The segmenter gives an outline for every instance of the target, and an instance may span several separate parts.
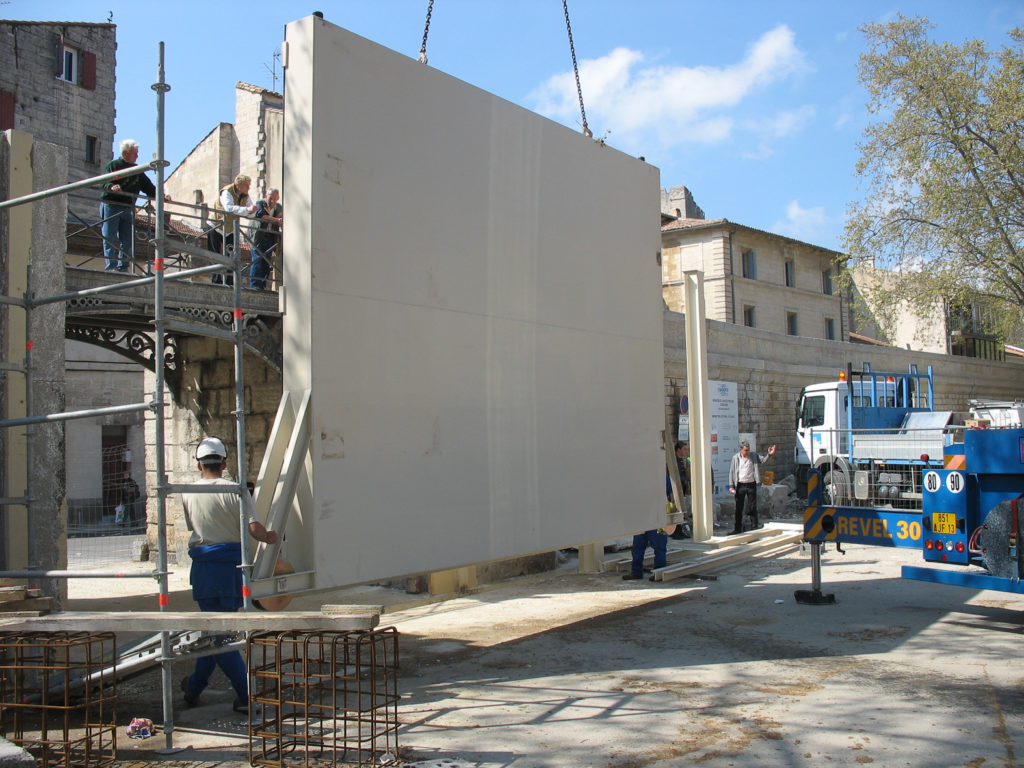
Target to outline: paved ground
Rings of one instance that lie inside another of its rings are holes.
[[[845,556],[830,552],[825,559],[825,587],[839,597],[836,606],[810,607],[795,604],[792,590],[809,586],[808,553],[742,562],[705,581],[623,582],[618,574],[578,575],[569,563],[563,571],[520,579],[464,598],[396,610],[383,618],[401,631],[401,757],[408,762],[443,758],[480,768],[632,768],[699,764],[711,768],[771,768],[786,766],[956,766],[1009,768],[1024,763],[1024,597],[899,580],[900,563],[920,563],[914,552],[850,546]],[[140,742],[119,737],[119,756],[125,764],[244,765],[247,760],[244,719],[230,710],[231,693],[222,677],[197,708],[178,711],[175,743],[188,749],[175,755],[158,755],[164,736]],[[134,679],[119,703],[119,719],[143,715],[159,721],[159,674]],[[401,602],[409,597],[374,587],[306,599],[305,608],[332,602]],[[186,592],[176,594],[171,604],[188,605]]]

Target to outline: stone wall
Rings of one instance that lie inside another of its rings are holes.
[[[5,21],[0,24],[0,89],[14,93],[15,109],[15,129],[30,133],[39,141],[46,141],[68,149],[67,176],[57,184],[98,175],[113,157],[115,80],[116,25],[61,22],[25,22]],[[80,77],[74,82],[68,82],[55,76],[56,47],[62,35],[66,45],[72,46],[82,54],[92,54],[96,56],[95,89],[86,88]],[[88,200],[77,193],[69,202],[69,207],[88,221],[98,219],[97,192]],[[96,137],[97,154],[92,162],[86,160],[86,136]]]
[[[180,387],[166,399],[172,405],[165,409],[165,470],[171,483],[191,483],[198,478],[194,453],[199,441],[208,436],[221,437],[229,451],[227,475],[234,479],[237,475],[234,362],[234,346],[227,342],[210,338],[190,338],[182,341],[178,351],[183,362]],[[246,476],[248,483],[256,481],[282,392],[281,376],[254,354],[246,352],[244,356],[244,401],[246,428]],[[178,556],[178,562],[185,562],[188,534],[185,528],[180,496],[168,496],[168,551]],[[152,414],[146,414],[146,483],[149,488],[155,485],[155,430]],[[152,496],[148,501],[147,516],[152,523],[156,521],[156,499]],[[156,528],[149,525],[150,548],[155,548]],[[147,374],[147,391],[153,391],[154,381],[152,374]]]
[[[801,389],[811,383],[832,380],[851,362],[856,370],[868,361],[874,370],[904,372],[913,362],[922,373],[931,365],[934,373],[935,409],[940,410],[966,410],[968,398],[1009,399],[1024,398],[1024,363],[1013,361],[1003,363],[900,349],[789,336],[707,320],[709,379],[737,382],[739,431],[756,433],[760,449],[776,443],[779,449],[774,468],[777,477],[794,471],[795,411]],[[686,393],[684,315],[667,310],[664,324],[666,413],[672,424],[677,423],[679,396]]]
[[[283,97],[279,94],[250,84],[239,82],[236,86],[236,111],[234,127],[238,142],[239,172],[249,174],[254,181],[250,193],[254,200],[263,197],[265,189],[271,186],[281,187],[282,180],[280,170],[282,139],[280,126],[283,115]]]
[[[173,216],[185,218],[186,222],[197,229],[207,229],[209,212],[212,208],[221,188],[234,179],[235,138],[233,126],[229,123],[219,123],[174,170],[165,180],[165,190],[178,205],[172,205],[169,209]],[[184,206],[195,206],[192,210]]]
[[[0,522],[0,567],[21,568],[31,565],[47,570],[64,569],[67,564],[65,496],[64,423],[53,423],[3,431],[1,448],[6,482],[3,493],[17,498],[29,494],[31,526],[27,526],[25,506],[12,505],[1,509]],[[64,353],[64,304],[55,302],[28,312],[13,306],[3,308],[0,335],[4,361],[17,364],[28,363],[28,390],[24,374],[11,372],[0,378],[0,418],[17,418],[30,415],[62,412],[65,408]],[[67,202],[65,196],[56,196],[0,213],[0,264],[5,294],[20,297],[30,291],[40,297],[57,295],[64,290],[64,229]],[[60,185],[68,177],[67,151],[62,147],[38,140],[18,131],[8,131],[0,136],[0,192],[4,199]],[[39,586],[60,604],[67,598],[66,581],[59,579],[39,579]],[[32,341],[31,357],[26,356],[26,337]],[[32,269],[31,285],[27,280],[29,264]]]

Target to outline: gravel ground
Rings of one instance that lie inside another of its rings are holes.
[[[632,768],[699,764],[711,768],[771,768],[786,766],[1015,766],[1024,762],[1024,597],[900,580],[900,564],[920,564],[915,552],[850,546],[844,556],[830,551],[824,559],[825,589],[838,595],[836,606],[809,607],[794,603],[793,591],[810,585],[808,552],[741,561],[705,580],[623,582],[618,573],[576,574],[571,561],[560,571],[522,578],[457,599],[412,606],[404,593],[368,587],[303,598],[294,607],[309,609],[321,603],[387,603],[397,606],[381,619],[400,630],[400,760],[408,765],[430,761],[483,768]],[[229,707],[233,696],[225,679],[217,677],[198,708],[177,710],[174,743],[185,751],[161,755],[164,735],[138,742],[119,736],[119,765],[240,766],[248,763],[247,721]],[[160,722],[160,671],[153,670],[123,683],[119,696],[119,721],[139,714]],[[74,594],[73,604],[131,606],[137,597]],[[188,594],[177,575],[172,607],[189,605]],[[188,669],[178,662],[173,682]],[[175,706],[184,707],[175,685]]]

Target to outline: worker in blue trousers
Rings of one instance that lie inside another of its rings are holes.
[[[240,541],[240,498],[237,492],[228,491],[221,493],[186,493],[182,495],[186,526],[190,530],[189,553],[192,563],[190,577],[193,598],[203,612],[237,611],[243,606],[241,565],[242,559],[242,545]],[[190,706],[198,706],[200,694],[207,686],[214,670],[218,665],[229,679],[236,694],[233,710],[248,713],[248,684],[246,663],[238,650],[198,658],[193,674],[180,681],[185,701]],[[202,477],[197,484],[232,485],[223,475],[227,465],[227,450],[219,438],[206,438],[198,446],[196,458]],[[277,540],[276,532],[266,529],[258,520],[250,519],[246,522],[249,534],[258,541],[274,544]]]

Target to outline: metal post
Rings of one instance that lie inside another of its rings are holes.
[[[154,312],[155,348],[158,353],[164,349],[165,335],[164,287],[163,283],[164,229],[164,103],[165,93],[171,89],[164,80],[164,41],[159,42],[158,81],[151,86],[157,95],[157,120],[156,153],[158,162],[156,170],[156,249],[154,261]],[[166,508],[167,484],[165,461],[165,406],[164,402],[165,372],[162,360],[158,358],[154,367],[155,377],[153,404],[155,428],[155,467],[157,499],[157,527],[159,587],[158,605],[161,612],[167,611],[169,606],[167,539],[166,528],[167,521]],[[161,658],[165,745],[167,751],[173,750],[174,723],[172,693],[173,660],[169,632],[161,632]]]
[[[243,315],[241,307],[241,287],[242,273],[240,220],[236,217],[233,223],[233,231],[232,268],[234,276],[233,283],[233,310],[235,341],[234,347],[235,379],[235,399],[237,470],[237,479],[240,489],[246,489],[247,476],[246,469],[244,379],[243,365],[244,347],[244,332]],[[240,532],[243,610],[248,611],[252,610],[252,601],[250,585],[252,562],[249,552],[247,520],[250,512],[251,496],[246,492],[240,492]]]
[[[835,594],[823,594],[821,590],[822,581],[821,576],[821,549],[824,543],[820,541],[811,541],[811,563],[812,581],[811,590],[796,590],[794,594],[795,598],[798,603],[809,605],[826,605],[835,603]]]
[[[32,524],[34,508],[33,479],[33,440],[34,434],[33,425],[26,423],[25,453],[26,480],[25,485],[26,513],[27,563],[30,569],[36,566],[34,533]],[[32,294],[32,266],[30,262],[26,269],[25,318],[25,354],[24,363],[25,409],[26,417],[31,417],[33,405],[32,390],[32,314],[30,305]]]

